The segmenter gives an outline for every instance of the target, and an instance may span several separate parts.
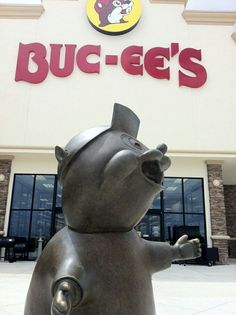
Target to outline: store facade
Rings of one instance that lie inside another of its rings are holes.
[[[36,240],[36,248],[29,253],[29,258],[37,258],[37,240],[41,237],[47,240],[64,225],[61,203],[61,189],[57,182],[57,163],[53,153],[55,145],[64,146],[73,135],[90,127],[109,124],[114,101],[128,106],[137,113],[141,121],[138,139],[152,149],[164,141],[168,146],[172,165],[165,175],[163,192],[157,196],[147,214],[136,228],[142,237],[156,241],[173,241],[185,227],[194,235],[198,235],[208,246],[219,247],[220,263],[228,263],[228,257],[236,257],[236,209],[234,201],[236,196],[236,107],[235,45],[232,25],[236,22],[236,11],[211,14],[199,9],[194,11],[192,5],[194,1],[159,1],[138,3],[137,16],[132,16],[132,23],[122,23],[122,29],[114,27],[120,23],[113,23],[100,27],[97,23],[99,14],[92,21],[87,18],[89,6],[84,1],[33,1],[19,8],[12,6],[3,12],[0,4],[1,43],[0,73],[1,77],[0,158],[0,229],[5,235],[25,238],[29,241]],[[17,18],[8,19],[11,14]]]

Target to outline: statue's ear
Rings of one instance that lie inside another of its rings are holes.
[[[123,131],[136,138],[138,132],[140,121],[139,119],[133,111],[129,109],[129,108],[117,103],[114,104],[114,105],[112,121],[111,126],[112,129]]]
[[[57,146],[55,148],[55,155],[58,162],[61,163],[64,159],[66,157],[66,153],[61,147]]]

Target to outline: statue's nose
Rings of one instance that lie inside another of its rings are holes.
[[[166,144],[163,143],[163,144],[158,145],[156,149],[160,151],[164,154],[166,153],[168,148]]]
[[[148,150],[143,153],[139,158],[142,162],[147,161],[153,161],[155,160],[160,161],[162,159],[163,155],[163,154],[160,150],[156,149],[150,149],[152,150]]]
[[[163,172],[167,170],[170,166],[171,165],[171,161],[165,154],[167,151],[167,147],[165,144],[161,144],[155,149],[148,150],[146,151],[141,155],[139,157],[140,162],[144,165],[148,166],[148,168],[153,165],[159,165],[159,169]]]

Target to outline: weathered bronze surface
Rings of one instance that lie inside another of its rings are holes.
[[[170,267],[172,260],[187,259],[200,256],[200,245],[198,239],[187,241],[187,236],[182,236],[175,245],[171,246],[167,243],[145,241],[138,236],[134,228],[144,215],[150,206],[154,197],[162,188],[163,173],[170,165],[170,160],[165,154],[168,148],[164,144],[154,149],[150,150],[136,139],[139,126],[139,119],[130,109],[115,103],[111,127],[101,127],[88,130],[74,137],[64,149],[56,146],[56,157],[59,163],[58,168],[58,175],[62,188],[62,206],[67,226],[57,233],[49,242],[37,263],[32,278],[25,307],[25,315],[150,315],[154,315],[155,311],[151,280],[152,274]]]

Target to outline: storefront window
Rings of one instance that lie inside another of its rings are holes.
[[[150,209],[161,209],[161,196],[159,192],[156,197],[155,197],[151,206]]]
[[[200,179],[184,179],[183,182],[184,194],[185,212],[198,213],[204,213],[203,194],[202,180]]]
[[[205,237],[205,227],[204,223],[205,223],[204,219],[202,215],[190,214],[186,214],[185,217],[185,222],[186,226],[195,226],[199,228],[200,234],[203,237]]]
[[[147,214],[138,225],[136,229],[141,235],[144,238],[149,239],[155,241],[160,241],[161,239],[161,227],[160,216],[156,215]]]
[[[60,185],[58,184],[56,175],[31,175],[17,174],[15,176],[12,201],[8,236],[22,237],[26,238],[31,245],[36,244],[29,255],[33,260],[37,255],[37,242],[40,236],[44,239],[45,243],[57,232],[65,226],[61,202],[62,193]],[[151,206],[147,213],[137,226],[136,229],[143,238],[156,241],[169,241],[174,243],[180,231],[188,231],[197,233],[204,239],[206,238],[203,187],[203,180],[199,178],[165,178],[163,182],[164,190],[155,197]]]
[[[59,213],[58,211],[55,215],[55,232],[57,232],[65,226],[65,223],[64,216],[61,210]]]
[[[45,245],[54,233],[64,226],[64,222],[62,218],[60,219],[61,224],[55,226],[55,222],[54,215],[57,211],[61,212],[61,208],[59,206],[59,195],[61,195],[61,191],[58,185],[57,189],[57,177],[54,175],[33,175],[15,174],[13,193],[8,236],[26,238],[22,241],[28,242],[28,246],[29,250],[28,257],[35,259],[37,256],[37,251],[38,239],[42,237]],[[56,206],[56,199],[58,202],[57,207]]]
[[[11,213],[11,218],[10,222],[9,233],[8,231],[9,236],[28,237],[29,232],[30,220],[30,211],[18,210],[16,211],[12,210]]]
[[[15,175],[14,189],[12,205],[12,209],[22,209],[26,210],[27,209],[31,209],[32,205],[33,186],[34,180],[34,176],[32,175],[17,175],[16,177]]]
[[[173,243],[175,242],[181,233],[181,231],[185,231],[191,237],[198,237],[204,242],[206,238],[205,223],[204,200],[203,191],[203,180],[200,178],[164,178],[163,183],[164,191],[157,195],[150,209],[147,214],[138,225],[136,229],[140,231],[142,237],[147,238],[146,235],[150,235],[149,239],[152,239],[152,234],[148,228],[148,216],[153,215],[158,215],[160,220],[160,239],[163,241],[169,241]]]
[[[34,192],[34,202],[33,209],[42,210],[51,210],[52,208],[53,201],[54,189],[55,176],[50,176],[36,175],[35,185]]]
[[[165,188],[164,189],[164,199],[163,197],[164,211],[167,212],[183,212],[183,208],[182,189],[182,180],[178,178],[165,178],[163,184]]]
[[[48,240],[50,239],[51,233],[52,212],[50,211],[33,211],[32,216],[31,226],[31,230],[30,237],[37,237],[42,236]]]
[[[62,200],[61,202],[62,192],[61,187],[58,183],[57,187],[56,200],[56,206],[57,208],[61,208],[62,206]]]
[[[184,218],[182,213],[180,214],[173,213],[169,213],[164,215],[165,236],[165,239],[174,242],[176,237],[176,228],[184,225]]]

